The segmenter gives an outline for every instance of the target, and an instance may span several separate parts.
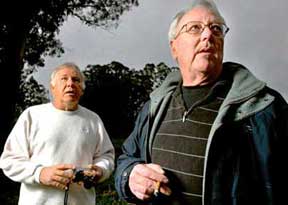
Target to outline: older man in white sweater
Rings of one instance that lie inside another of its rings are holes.
[[[65,63],[56,68],[51,77],[50,87],[53,97],[52,103],[33,106],[25,110],[20,116],[9,136],[6,142],[0,161],[0,166],[3,170],[4,174],[14,181],[21,182],[21,187],[19,201],[19,205],[63,205],[65,196],[65,190],[69,189],[69,196],[67,204],[84,205],[95,204],[95,189],[87,189],[81,185],[73,183],[74,171],[77,168],[84,168],[89,167],[87,172],[95,185],[109,177],[114,169],[114,149],[109,137],[99,116],[95,113],[79,105],[78,103],[85,87],[84,78],[77,65],[70,63]]]

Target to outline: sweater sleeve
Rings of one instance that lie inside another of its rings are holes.
[[[101,119],[99,117],[98,121],[97,128],[96,136],[97,134],[99,138],[99,142],[97,145],[96,151],[94,155],[93,162],[96,165],[101,168],[102,168],[103,174],[103,175],[99,181],[100,182],[102,182],[110,177],[114,169],[115,151],[107,132]]]
[[[31,121],[29,117],[28,111],[26,109],[21,115],[12,130],[6,141],[0,160],[0,168],[3,169],[4,174],[12,180],[17,182],[32,183],[37,183],[38,179],[37,178],[39,174],[35,171],[38,170],[42,167],[40,164],[34,163],[30,160],[29,143],[29,135],[30,131]]]

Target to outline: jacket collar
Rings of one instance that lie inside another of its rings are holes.
[[[236,63],[228,62],[224,62],[223,65],[223,72],[226,72],[232,79],[232,85],[230,90],[226,98],[227,99],[225,103],[230,104],[239,103],[244,101],[256,95],[259,91],[263,89],[266,85],[265,83],[259,80],[248,70],[242,65]],[[182,79],[179,69],[178,71],[174,71],[170,73],[160,87],[153,91],[150,95],[151,100],[156,103],[158,102],[168,94],[174,91],[178,85],[179,81],[182,81]]]

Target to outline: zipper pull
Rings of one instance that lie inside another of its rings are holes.
[[[182,122],[185,122],[187,113],[187,111],[185,111],[183,115]]]

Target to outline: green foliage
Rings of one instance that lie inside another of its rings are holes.
[[[44,66],[44,56],[60,56],[64,51],[62,44],[57,37],[60,27],[70,15],[78,18],[84,23],[90,26],[103,26],[108,27],[113,25],[117,26],[120,16],[134,6],[138,5],[138,0],[47,0],[31,1],[27,1],[8,1],[0,7],[0,66],[2,69],[2,74],[10,84],[10,86],[6,86],[2,94],[6,98],[3,104],[4,109],[0,114],[0,136],[7,136],[12,127],[17,100],[22,99],[18,97],[22,86],[21,83],[21,75],[24,65],[32,69]],[[0,81],[0,87],[4,88],[5,83]],[[3,144],[5,137],[0,139],[0,144]],[[29,81],[31,79],[24,79]]]
[[[81,3],[86,5],[84,10],[82,9],[75,11],[73,15],[76,16],[88,25],[93,26],[98,26],[105,27],[105,28],[113,26],[117,26],[117,21],[124,12],[130,9],[131,6],[138,6],[138,1],[136,0],[99,0],[97,1],[92,1],[84,3],[85,1],[75,3],[81,4]]]
[[[134,6],[138,6],[138,0],[42,0],[40,1],[23,1],[17,2],[17,8],[12,2],[8,2],[4,5],[2,5],[0,15],[0,51],[0,61],[8,55],[7,50],[12,42],[9,40],[12,38],[21,40],[19,49],[17,54],[21,62],[33,66],[44,66],[44,57],[48,55],[53,56],[60,56],[64,51],[62,44],[56,36],[59,32],[59,28],[70,15],[80,19],[85,24],[92,26],[101,26],[108,27],[117,26],[120,16]],[[4,10],[13,12],[8,13]],[[17,13],[18,18],[14,15]]]
[[[138,78],[128,68],[117,62],[112,62],[111,64],[100,66],[102,65],[89,65],[84,72],[86,79],[86,86],[85,93],[81,100],[81,104],[82,104],[100,115],[105,124],[106,128],[111,136],[122,136],[131,130],[131,125],[133,122],[135,113],[134,113],[137,108],[140,101],[142,102],[144,98],[147,99],[148,94],[139,84]]]
[[[141,70],[130,69],[117,62],[113,62],[106,65],[88,65],[83,74],[86,76],[86,89],[80,103],[86,107],[98,113],[104,122],[105,125],[108,132],[112,138],[126,137],[131,131],[137,114],[144,104],[149,98],[149,94],[162,82],[169,72],[170,72],[176,68],[170,68],[163,63],[156,66],[153,64],[148,64]]]
[[[28,68],[24,70],[23,70],[21,79],[19,95],[17,97],[17,102],[16,107],[15,118],[16,118],[27,108],[33,105],[35,105],[45,103],[49,101],[48,97],[47,99],[48,92],[45,87],[37,82],[32,75],[33,72],[34,71]]]

